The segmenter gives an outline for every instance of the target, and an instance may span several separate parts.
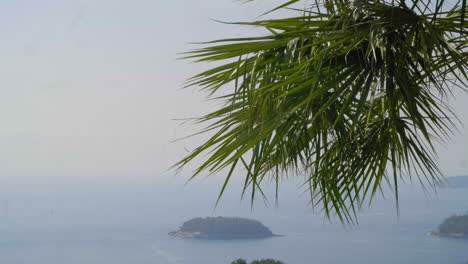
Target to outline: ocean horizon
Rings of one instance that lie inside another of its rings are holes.
[[[278,206],[265,206],[259,203],[252,209],[248,200],[241,201],[237,192],[230,191],[215,211],[213,207],[218,191],[213,184],[200,182],[184,187],[180,184],[117,183],[93,187],[91,191],[84,186],[73,191],[64,187],[62,191],[21,194],[9,193],[5,189],[2,196],[3,206],[0,211],[0,263],[19,264],[30,263],[67,264],[122,264],[127,263],[156,264],[228,264],[239,257],[249,260],[265,258],[275,258],[290,264],[316,263],[325,264],[347,263],[352,264],[395,264],[423,263],[428,264],[459,264],[468,260],[468,240],[428,236],[427,232],[437,227],[443,219],[451,215],[467,211],[468,192],[464,189],[441,189],[431,197],[415,184],[401,187],[400,212],[398,217],[394,199],[390,197],[384,199],[378,198],[369,208],[358,214],[359,222],[353,225],[344,225],[335,221],[328,221],[323,216],[307,207],[307,197],[297,195],[297,185],[290,184],[281,194]],[[255,240],[203,240],[168,237],[168,232],[176,229],[185,221],[196,216],[218,216],[216,215],[245,217],[259,220],[274,232],[284,236]],[[177,193],[185,193],[183,199]]]

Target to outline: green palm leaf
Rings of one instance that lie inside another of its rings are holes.
[[[282,19],[272,19],[239,24],[266,28],[271,34],[265,36],[215,41],[200,49],[187,53],[186,57],[201,62],[227,61],[226,63],[196,75],[188,81],[188,86],[197,86],[225,104],[218,109],[200,118],[199,121],[208,124],[205,131],[214,133],[210,139],[189,154],[175,166],[182,167],[202,155],[208,155],[194,172],[193,178],[206,170],[209,174],[229,170],[221,195],[236,169],[244,169],[246,176],[244,190],[250,187],[252,200],[265,179],[272,178],[277,184],[280,177],[288,174],[305,175],[312,205],[320,205],[327,216],[336,215],[342,222],[351,222],[355,220],[357,210],[379,193],[384,182],[392,184],[398,201],[398,183],[404,175],[416,176],[423,184],[437,185],[440,180],[440,173],[435,162],[434,141],[447,139],[455,128],[454,115],[445,101],[455,87],[466,89],[468,63],[466,53],[468,41],[467,26],[463,23],[466,13],[465,0],[448,8],[444,1],[400,1],[355,1],[351,6],[348,1],[329,0],[318,3],[298,16]],[[289,1],[282,8],[298,1]]]

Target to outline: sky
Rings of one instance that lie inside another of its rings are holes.
[[[214,103],[206,101],[206,97],[194,88],[182,89],[185,79],[209,66],[178,59],[181,53],[197,46],[188,43],[224,38],[258,34],[255,29],[221,24],[213,20],[236,21],[250,21],[279,1],[260,0],[256,3],[246,4],[230,0],[166,1],[134,0],[130,1],[104,0],[45,0],[39,1],[5,0],[0,2],[0,31],[2,35],[0,48],[0,177],[19,177],[24,180],[33,177],[132,177],[145,176],[158,177],[171,174],[170,166],[199,143],[201,139],[190,139],[172,142],[195,131],[195,127],[182,123],[179,119],[196,117],[215,107]],[[438,146],[440,168],[445,175],[468,175],[468,116],[467,93],[457,91],[451,104],[465,126],[444,146]]]

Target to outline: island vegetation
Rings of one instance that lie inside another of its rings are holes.
[[[442,224],[440,224],[438,228],[430,233],[433,235],[451,237],[464,238],[468,238],[468,212],[464,215],[455,215],[448,218],[444,220]]]
[[[183,223],[183,224],[178,231],[170,232],[169,235],[177,237],[190,238],[213,239],[249,239],[266,238],[275,236],[270,229],[257,220],[234,217],[209,217],[203,218],[197,217]]]
[[[282,262],[277,260],[271,259],[264,259],[260,260],[255,260],[249,263],[252,264],[285,264]],[[243,259],[239,259],[234,261],[230,264],[247,264],[247,261]]]

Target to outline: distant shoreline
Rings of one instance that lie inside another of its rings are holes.
[[[193,239],[212,240],[245,240],[262,239],[266,239],[276,237],[284,237],[285,235],[276,234],[266,235],[253,235],[249,236],[244,234],[243,235],[229,234],[204,234],[200,232],[187,232],[177,231],[173,231],[168,233],[169,236],[179,238]]]
[[[440,230],[436,229],[437,230],[430,231],[425,234],[432,236],[445,237],[453,238],[464,239],[468,239],[468,235],[464,233],[450,233],[440,232]]]

